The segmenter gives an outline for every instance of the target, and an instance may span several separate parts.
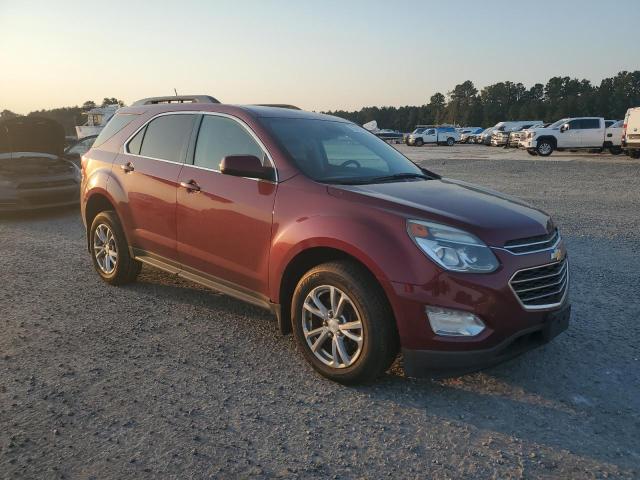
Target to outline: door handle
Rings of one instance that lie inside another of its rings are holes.
[[[130,162],[125,163],[127,164],[123,164],[119,167],[125,172],[123,173],[129,173],[135,170],[133,164]]]
[[[199,186],[195,181],[196,180],[191,180],[188,182],[180,182],[180,186],[184,188],[189,192],[191,193],[195,193],[200,192],[201,188]]]

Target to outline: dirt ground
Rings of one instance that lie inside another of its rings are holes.
[[[373,385],[349,389],[318,377],[297,352],[292,338],[278,335],[274,319],[268,313],[146,266],[136,284],[118,288],[104,285],[92,269],[78,210],[0,217],[0,478],[345,478],[479,478],[639,478],[640,469],[640,161],[606,155],[556,154],[544,160],[519,152],[480,146],[400,148],[406,155],[442,175],[473,182],[521,197],[553,214],[567,242],[571,260],[573,314],[570,329],[548,345],[484,372],[439,381],[407,379],[397,366]]]

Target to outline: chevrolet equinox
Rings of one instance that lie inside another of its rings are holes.
[[[134,281],[144,263],[273,311],[283,334],[292,332],[301,353],[316,371],[333,380],[347,384],[370,381],[386,370],[401,351],[404,370],[410,376],[458,374],[492,365],[545,343],[567,328],[571,311],[567,296],[569,276],[568,260],[562,238],[548,214],[512,197],[464,182],[444,178],[418,166],[376,136],[348,121],[283,105],[236,106],[223,104],[208,96],[146,98],[118,111],[82,159],[81,214],[87,229],[87,245],[96,271],[108,284],[119,285]]]

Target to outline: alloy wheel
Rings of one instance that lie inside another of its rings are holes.
[[[93,245],[94,255],[98,266],[102,272],[109,275],[115,271],[117,265],[118,253],[115,238],[111,229],[108,225],[101,223],[95,228],[93,239]]]
[[[304,301],[302,311],[302,323],[303,333],[307,344],[316,358],[326,365],[335,368],[346,368],[354,364],[358,359],[362,351],[364,336],[364,330],[360,315],[355,305],[348,295],[336,287],[329,285],[321,285],[310,291]]]

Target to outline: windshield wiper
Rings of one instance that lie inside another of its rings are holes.
[[[400,173],[392,175],[363,178],[334,178],[324,179],[323,181],[327,183],[343,185],[360,185],[390,182],[408,179],[419,179],[430,180],[431,178],[425,174],[413,173]]]

